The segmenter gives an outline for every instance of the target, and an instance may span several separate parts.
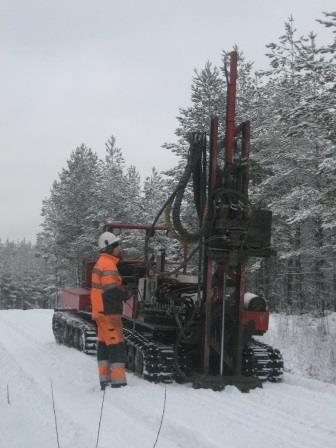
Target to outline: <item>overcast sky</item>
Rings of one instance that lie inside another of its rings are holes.
[[[0,100],[0,239],[35,239],[41,220],[40,213],[42,199],[48,196],[51,186],[74,148],[84,142],[103,158],[105,152],[104,143],[114,133],[118,145],[123,149],[127,164],[135,164],[144,179],[154,165],[160,170],[174,166],[174,157],[160,147],[164,142],[174,140],[174,131],[179,107],[190,105],[190,86],[194,68],[201,68],[208,59],[218,65],[222,49],[230,50],[236,42],[248,58],[255,61],[256,68],[265,67],[265,44],[275,40],[282,34],[284,21],[293,13],[300,35],[316,29],[321,36],[320,41],[331,41],[330,32],[314,21],[322,16],[322,12],[336,10],[335,0],[203,0],[0,0],[0,49],[1,65]]]

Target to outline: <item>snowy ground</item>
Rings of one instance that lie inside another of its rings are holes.
[[[55,344],[51,330],[51,310],[37,310],[25,311],[9,310],[0,312],[0,448],[46,448],[57,447],[50,381],[53,385],[61,448],[95,448],[102,394],[98,388],[95,359],[69,348]],[[265,384],[264,388],[242,394],[232,387],[220,392],[192,389],[189,385],[167,384],[166,412],[157,448],[259,448],[265,446],[291,448],[336,448],[336,385],[303,378],[296,374],[286,374],[284,382],[280,384]],[[109,389],[106,394],[99,447],[138,448],[152,448],[160,422],[165,391],[164,386],[147,383],[129,373],[127,388],[116,390]],[[10,394],[7,398],[7,385]]]
[[[315,318],[309,315],[291,316],[280,314],[272,315],[270,321],[270,331],[263,336],[262,340],[280,349],[285,358],[285,367],[287,371],[320,380],[336,384],[336,313],[331,313],[322,318]]]

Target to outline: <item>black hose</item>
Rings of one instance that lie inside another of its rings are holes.
[[[190,149],[187,164],[183,174],[174,191],[165,202],[158,212],[150,227],[146,232],[144,254],[147,272],[148,275],[149,267],[148,253],[149,251],[149,240],[153,235],[155,226],[163,212],[167,207],[172,205],[172,215],[174,229],[169,229],[184,241],[198,241],[202,233],[202,228],[197,232],[191,233],[184,228],[180,218],[182,202],[186,188],[192,173],[193,175],[194,189],[194,194],[197,211],[201,222],[202,216],[202,212],[201,208],[204,207],[205,200],[201,190],[203,188],[202,181],[205,176],[202,167],[202,154],[204,161],[206,149],[206,133],[193,133],[190,142]]]
[[[145,242],[144,255],[147,272],[148,275],[149,266],[148,259],[149,239],[153,234],[155,226],[161,215],[167,206],[174,198],[176,194],[177,190],[177,187],[174,191],[165,202],[159,211],[154,219],[154,220],[150,227],[147,231],[146,233]]]
[[[181,208],[183,199],[187,185],[192,174],[194,175],[194,192],[196,207],[201,222],[202,212],[200,208],[201,199],[200,182],[202,168],[201,167],[202,153],[203,155],[206,145],[206,133],[194,133],[192,136],[190,150],[187,165],[183,174],[178,184],[176,191],[176,196],[173,204],[172,211],[173,224],[175,229],[182,238],[187,241],[198,241],[202,232],[201,228],[198,232],[189,232],[183,225],[181,219]]]

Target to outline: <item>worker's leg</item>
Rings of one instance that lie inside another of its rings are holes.
[[[110,369],[111,383],[112,387],[119,387],[127,385],[125,370],[126,352],[126,346],[124,341],[122,324],[121,317],[115,316],[111,316],[109,330],[109,340],[105,342],[108,344],[108,356]]]
[[[117,344],[108,346],[109,354],[109,360],[111,372],[111,386],[116,387],[125,386],[127,383],[126,379],[125,366],[126,349],[124,341],[122,342]]]
[[[97,322],[97,339],[98,337],[97,350],[98,372],[101,389],[104,390],[106,385],[110,384],[111,380],[110,368],[109,363],[109,355],[108,348],[104,340],[105,326],[103,320],[97,319],[96,324]]]

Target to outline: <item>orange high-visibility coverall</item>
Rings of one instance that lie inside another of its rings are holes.
[[[114,298],[114,292],[121,289],[122,280],[119,274],[117,267],[119,259],[107,253],[102,253],[98,259],[92,271],[91,298],[93,318],[96,320],[98,333],[97,356],[98,364],[99,378],[102,389],[109,383],[114,387],[126,385],[125,365],[126,353],[121,316],[122,312],[122,303],[118,295]]]

